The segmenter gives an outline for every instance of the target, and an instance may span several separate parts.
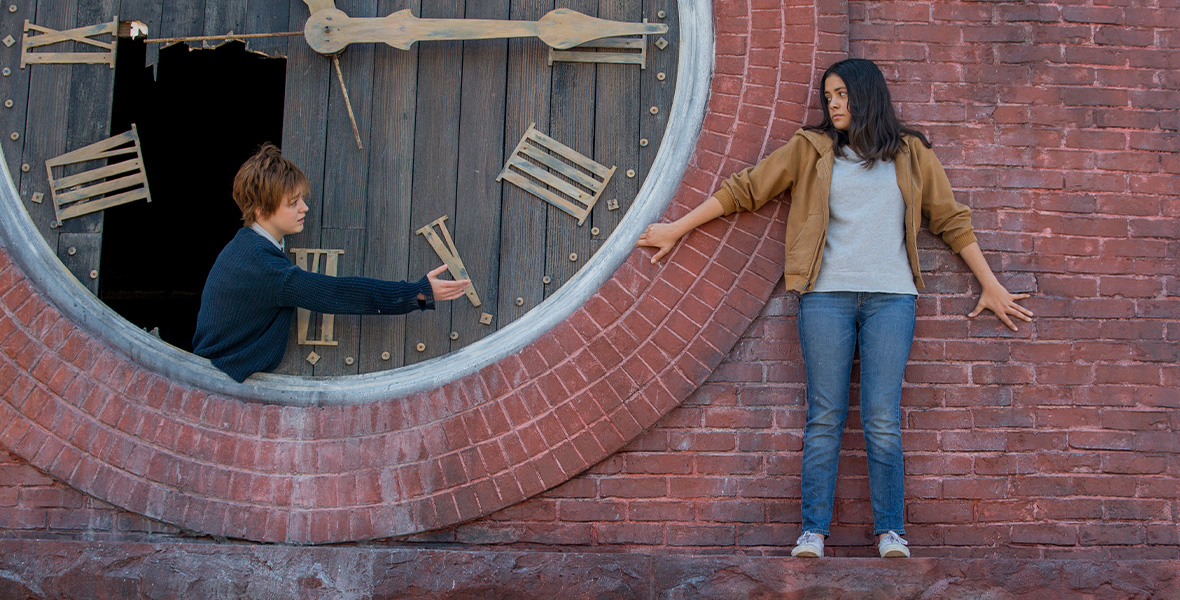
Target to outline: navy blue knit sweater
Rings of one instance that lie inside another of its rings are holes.
[[[326,314],[403,314],[419,309],[433,309],[432,291],[426,276],[414,283],[386,281],[361,277],[333,277],[305,271],[292,264],[274,244],[249,228],[242,228],[218,256],[205,283],[193,341],[194,353],[210,359],[214,365],[240,383],[255,372],[272,370],[280,364],[285,351],[295,306]],[[423,303],[417,299],[419,293],[427,299]]]

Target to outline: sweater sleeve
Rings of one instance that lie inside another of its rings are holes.
[[[785,145],[776,150],[757,164],[736,173],[725,180],[713,195],[723,207],[726,215],[741,211],[756,211],[766,203],[794,186],[797,180],[796,166],[800,164],[799,154],[809,142],[804,137],[796,135]]]
[[[918,140],[911,140],[910,148],[914,155],[914,163],[918,171],[917,176],[921,184],[921,208],[923,216],[928,219],[930,232],[940,235],[956,254],[965,247],[976,241],[971,220],[971,211],[967,206],[956,201],[948,178],[943,167],[934,152]]]
[[[425,276],[415,282],[387,281],[363,277],[338,277],[309,272],[287,262],[276,299],[281,306],[293,306],[329,314],[403,314],[418,310],[433,309],[433,298],[430,283]],[[425,300],[418,300],[420,294]]]

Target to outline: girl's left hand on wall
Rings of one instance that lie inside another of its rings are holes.
[[[1031,295],[1026,293],[1018,294],[1012,294],[1002,286],[985,287],[975,308],[966,316],[973,318],[982,313],[985,309],[992,311],[1007,327],[1016,332],[1018,328],[1011,318],[1014,317],[1026,322],[1031,322],[1033,314],[1031,310],[1019,305],[1015,302],[1027,298]]]

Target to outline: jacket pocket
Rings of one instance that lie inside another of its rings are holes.
[[[823,214],[810,214],[796,232],[788,230],[784,272],[790,274],[806,274],[812,264],[821,232]]]

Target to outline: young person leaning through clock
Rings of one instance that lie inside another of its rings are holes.
[[[819,84],[824,101],[822,122],[802,128],[789,142],[756,165],[731,176],[702,204],[675,222],[651,224],[640,237],[637,245],[657,248],[653,263],[666,255],[683,235],[712,219],[739,211],[756,210],[785,191],[792,192],[786,232],[785,288],[799,292],[798,330],[806,377],[807,412],[801,473],[802,532],[791,555],[821,558],[831,522],[841,438],[849,407],[849,388],[854,352],[860,355],[860,411],[866,445],[875,535],[881,557],[909,557],[903,517],[903,466],[900,426],[900,402],[904,371],[914,335],[916,291],[922,287],[916,239],[921,217],[929,219],[929,228],[960,254],[983,288],[970,318],[990,309],[1008,328],[1017,329],[1011,317],[1029,322],[1033,313],[1015,302],[1029,295],[1009,293],[993,275],[973,235],[969,208],[955,201],[947,176],[924,135],[901,124],[895,115],[883,74],[873,62],[852,58],[829,66]]]
[[[204,286],[193,343],[195,353],[211,360],[212,364],[240,383],[255,372],[274,370],[281,361],[285,351],[292,317],[296,307],[329,314],[401,314],[434,308],[434,301],[449,301],[462,295],[469,280],[452,281],[437,278],[447,267],[441,265],[416,282],[394,282],[361,277],[334,277],[304,271],[286,259],[283,236],[302,232],[308,207],[304,198],[310,187],[305,174],[272,144],[265,144],[241,166],[234,179],[232,196],[241,211],[244,225],[217,257]]]

